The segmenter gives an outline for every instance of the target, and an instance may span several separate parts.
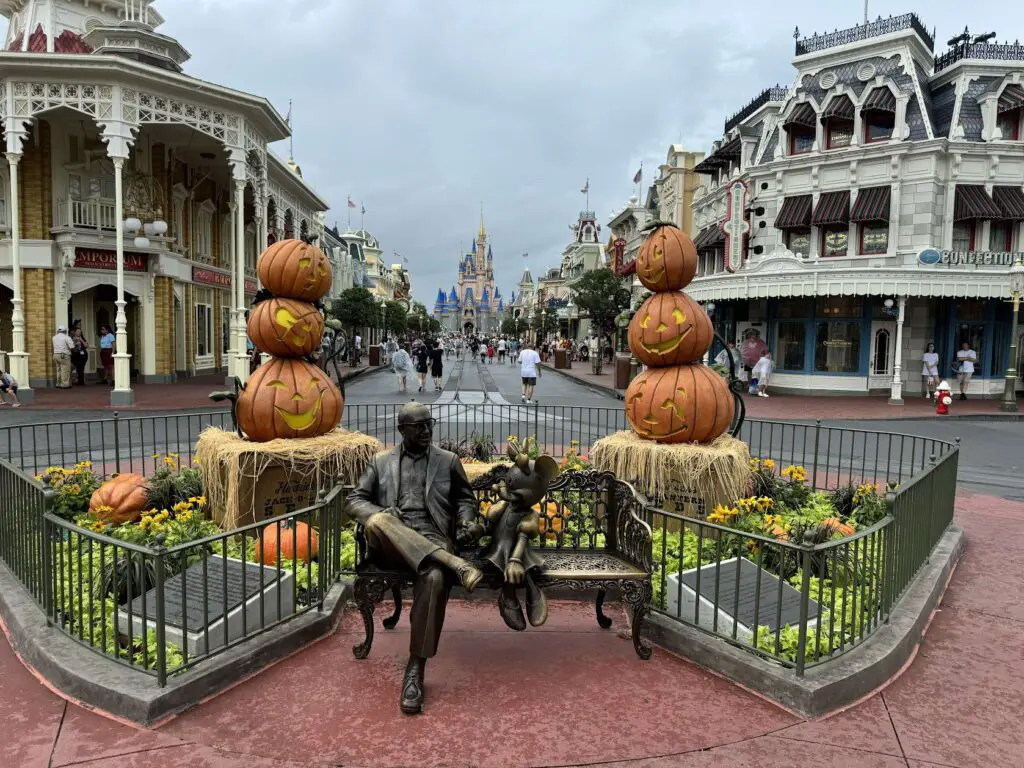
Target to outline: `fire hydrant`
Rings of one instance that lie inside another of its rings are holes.
[[[951,388],[947,381],[942,381],[938,386],[936,392],[936,401],[937,405],[936,410],[936,415],[949,415],[949,407],[952,402]]]

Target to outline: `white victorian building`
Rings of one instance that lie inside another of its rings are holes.
[[[797,40],[793,86],[768,88],[725,124],[725,134],[696,168],[707,180],[693,202],[700,271],[687,292],[711,309],[717,330],[726,338],[746,341],[750,354],[766,344],[776,360],[772,388],[802,392],[888,394],[893,402],[923,392],[921,356],[929,342],[937,345],[940,378],[951,378],[954,354],[966,341],[979,356],[969,394],[988,397],[1002,392],[1011,331],[1009,270],[1024,233],[1024,144],[1020,121],[1024,97],[1024,46],[961,36],[946,53],[935,57],[933,37],[915,15],[908,14],[829,34]]]
[[[156,31],[164,20],[146,0],[0,0],[0,11],[10,22],[0,59],[0,110],[6,159],[0,172],[0,357],[30,399],[33,388],[53,385],[54,365],[50,340],[58,326],[80,326],[89,347],[88,375],[93,378],[100,366],[100,329],[116,330],[115,378],[111,404],[132,404],[134,382],[170,382],[180,377],[227,372],[245,381],[248,373],[245,310],[258,287],[254,268],[259,251],[277,238],[319,235],[326,203],[308,186],[294,161],[284,162],[267,149],[269,143],[289,137],[289,125],[266,99],[195,78],[181,72],[190,55],[177,41]]]

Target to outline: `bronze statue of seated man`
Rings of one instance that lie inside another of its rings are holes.
[[[471,592],[483,575],[479,569],[455,554],[458,547],[466,547],[478,541],[485,529],[477,523],[478,503],[460,461],[454,454],[431,445],[434,421],[428,408],[414,401],[403,406],[398,415],[398,428],[403,440],[397,448],[380,453],[372,461],[349,497],[351,515],[362,525],[372,559],[383,567],[408,569],[416,575],[410,619],[411,627],[410,657],[404,674],[400,710],[408,715],[421,712],[424,701],[424,670],[426,660],[436,654],[450,589],[455,581]]]

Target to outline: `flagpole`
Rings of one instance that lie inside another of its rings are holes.
[[[347,228],[351,231],[351,209],[352,211],[351,199],[349,196],[347,199]]]
[[[586,181],[585,187],[586,191],[586,210],[589,211],[589,176]]]
[[[361,224],[360,229],[365,231],[364,220],[365,222],[365,207],[361,200],[360,206],[361,212],[361,216],[360,220]]]

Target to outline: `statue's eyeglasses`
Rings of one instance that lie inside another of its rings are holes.
[[[399,429],[406,428],[422,430],[428,430],[433,428],[436,423],[436,419],[431,419],[423,421],[409,422],[399,425]]]

